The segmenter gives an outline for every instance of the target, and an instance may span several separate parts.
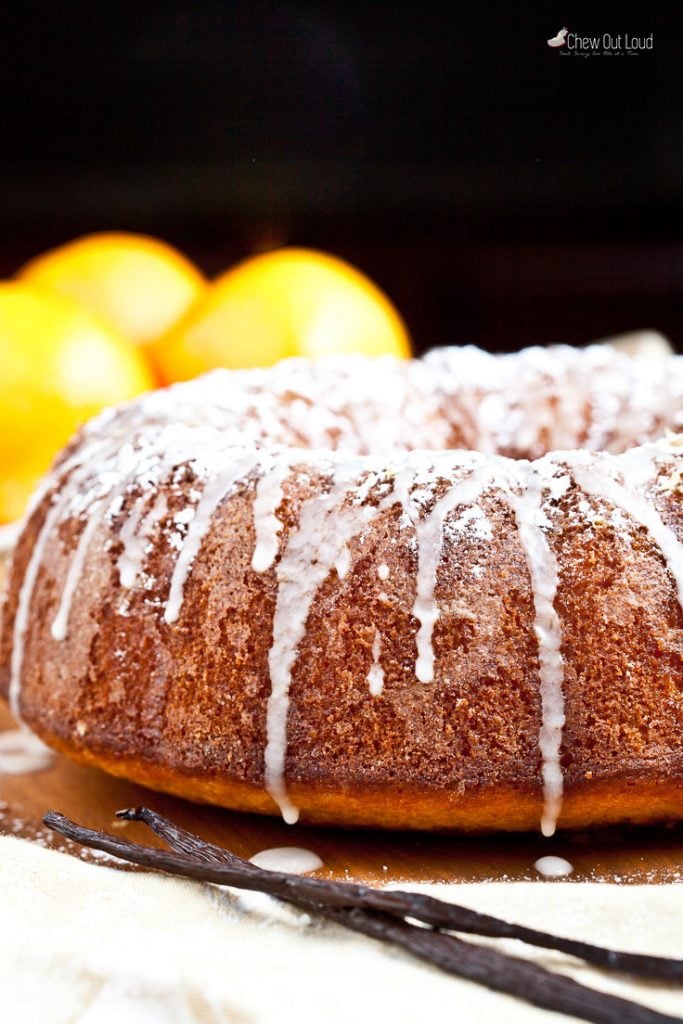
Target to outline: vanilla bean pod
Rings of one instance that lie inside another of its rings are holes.
[[[446,934],[399,920],[361,905],[340,904],[338,888],[370,893],[375,891],[345,883],[321,882],[314,895],[307,886],[293,886],[292,882],[309,882],[314,880],[266,872],[251,865],[247,868],[234,856],[228,865],[223,857],[218,864],[215,853],[205,850],[201,859],[194,853],[172,853],[147,847],[79,826],[57,813],[51,812],[43,818],[46,825],[70,839],[141,865],[217,884],[257,890],[279,896],[309,912],[317,913],[345,927],[372,937],[397,944],[413,955],[447,972],[514,996],[540,1007],[571,1015],[598,1024],[681,1024],[682,1019],[663,1014],[631,1001],[599,992],[540,966],[485,947],[481,947]]]
[[[422,894],[395,890],[376,890],[358,886],[358,897],[364,907],[402,918],[409,917],[438,928],[497,938],[513,938],[538,947],[559,951],[604,968],[646,978],[669,981],[683,981],[683,961],[617,951],[576,940],[568,939],[512,923]],[[117,812],[119,819],[143,821],[174,849],[201,857],[210,850],[214,855],[210,863],[240,866],[244,869],[261,870],[231,853],[184,830],[149,808],[139,807]],[[314,886],[331,884],[317,879],[308,879]],[[346,890],[350,883],[341,883]]]
[[[117,817],[123,820],[144,822],[158,836],[166,841],[175,850],[193,855],[207,863],[240,864],[245,870],[257,871],[262,870],[228,850],[202,839],[149,808],[143,806],[117,811]],[[483,918],[483,929],[477,934],[521,938],[527,931],[534,937],[539,936],[548,941],[541,943],[547,948],[558,948],[552,944],[556,942],[570,945],[572,950],[564,950],[578,956],[574,947],[601,955],[598,963],[603,964],[603,957],[613,969],[622,969],[617,966],[621,957],[631,960],[631,956],[588,944],[565,940],[510,924],[495,918],[449,904],[444,904],[445,909],[464,912],[467,923],[473,927],[471,916]],[[417,956],[414,933],[401,929],[390,935],[392,921],[369,920],[367,913],[359,916],[347,911],[338,911],[312,903],[310,909],[344,926],[379,939],[386,939],[402,946]],[[647,963],[636,963],[642,974],[652,977],[648,962],[654,959],[661,964],[682,968],[681,962],[633,955],[634,960]],[[398,893],[406,897],[405,916],[415,917],[411,893]],[[430,963],[434,962],[434,951],[428,943],[424,958]],[[469,980],[482,981],[480,977],[468,974]],[[296,904],[302,909],[308,909],[302,900]],[[338,913],[347,915],[340,920]],[[547,984],[545,977],[541,984]],[[467,944],[468,952],[472,947]],[[500,931],[494,931],[500,925]]]
[[[384,915],[355,908],[345,911],[324,906],[318,910],[323,916],[345,927],[371,937],[398,945],[414,956],[446,972],[518,998],[538,1007],[598,1024],[681,1024],[682,1018],[660,1013],[641,1004],[590,988],[564,975],[545,969],[534,963],[459,939],[452,935],[409,924]]]

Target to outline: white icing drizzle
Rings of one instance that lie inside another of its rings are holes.
[[[33,733],[25,725],[17,729],[0,733],[0,774],[27,774],[45,770],[52,765],[54,758],[54,753]]]
[[[435,597],[437,571],[442,557],[443,539],[443,527],[446,517],[459,505],[477,500],[485,488],[491,485],[491,467],[483,464],[474,468],[470,475],[463,480],[456,481],[436,503],[430,513],[423,518],[419,518],[406,480],[398,480],[397,493],[401,498],[403,506],[415,528],[418,556],[415,603],[412,610],[419,623],[416,639],[417,648],[416,677],[420,682],[427,683],[434,681],[434,669],[433,630],[440,613]]]
[[[14,624],[10,674],[9,695],[10,707],[15,718],[20,719],[20,693],[26,632],[28,627],[30,606],[38,574],[42,565],[45,548],[51,532],[60,521],[66,501],[63,495],[61,500],[54,500],[48,510],[42,527],[35,541],[19,592]]]
[[[571,874],[574,869],[573,865],[567,860],[558,856],[549,855],[539,858],[534,864],[534,868],[542,875],[546,877],[565,877]]]
[[[47,542],[52,531],[59,523],[74,493],[90,472],[91,460],[96,460],[107,443],[103,441],[97,441],[57,467],[55,472],[46,475],[30,499],[22,522],[25,527],[58,479],[62,479],[61,492],[53,495],[46,511],[44,520],[36,538],[18,593],[13,632],[8,699],[13,716],[20,722],[21,686],[25,644],[30,608],[36,581],[41,567]]]
[[[565,460],[571,467],[572,475],[581,489],[590,496],[607,501],[627,514],[647,531],[651,538],[659,548],[676,585],[679,604],[683,607],[683,547],[676,535],[663,521],[654,504],[625,483],[619,482],[610,472],[610,468],[623,469],[625,478],[635,486],[643,487],[654,482],[656,475],[655,455],[641,448],[609,460],[602,458],[588,460],[582,452],[557,454],[554,458]]]
[[[298,875],[310,873],[321,869],[325,864],[315,852],[299,847],[279,847],[262,850],[250,858],[250,862],[261,869],[281,873]]]
[[[79,538],[76,549],[70,564],[62,591],[59,607],[51,626],[51,636],[58,641],[66,640],[68,629],[68,621],[73,598],[82,573],[87,552],[94,534],[100,522],[100,514],[105,503],[104,499],[100,499],[90,508],[86,514],[88,518]]]
[[[375,629],[375,636],[373,642],[372,649],[373,661],[366,678],[371,696],[378,696],[382,693],[384,685],[384,671],[380,663],[380,659],[382,646],[382,641],[379,629]]]
[[[351,552],[349,546],[344,544],[338,556],[334,561],[334,566],[340,579],[343,579],[348,573],[351,563]]]
[[[100,522],[106,506],[113,493],[115,497],[110,510],[123,502],[123,490],[136,472],[122,474],[104,472],[98,482],[98,495],[85,510],[86,522],[80,536],[64,582],[59,607],[51,627],[51,636],[58,641],[64,641],[68,633],[68,621],[73,600],[82,574],[90,544]],[[135,533],[142,504],[142,498],[122,528],[121,535],[125,535],[124,544],[124,551],[131,551],[136,540]],[[127,576],[128,565],[124,565],[124,576]],[[121,576],[121,558],[117,566]],[[143,558],[144,550],[136,557]],[[144,478],[141,465],[138,470]]]
[[[267,707],[267,739],[264,758],[264,773],[266,789],[279,807],[286,822],[292,824],[298,820],[298,810],[289,799],[284,779],[290,683],[299,645],[304,636],[309,610],[318,590],[350,541],[379,511],[371,505],[348,503],[346,499],[359,475],[358,464],[340,464],[335,470],[332,487],[328,493],[310,499],[302,505],[298,529],[289,537],[276,570],[278,587],[274,617],[272,642],[268,658],[271,683],[271,691]]]
[[[168,504],[166,494],[160,490],[157,494],[149,512],[143,518],[145,495],[140,497],[121,527],[120,538],[123,544],[123,549],[117,564],[121,584],[126,590],[134,587],[141,572],[144,560],[149,550],[150,538],[156,526],[168,512]]]
[[[542,510],[544,489],[559,495],[568,487],[568,479],[552,479],[557,467],[490,457],[484,462],[475,463],[469,476],[453,484],[423,519],[418,518],[414,495],[414,479],[405,471],[397,475],[395,491],[415,529],[418,553],[417,592],[413,613],[420,623],[416,639],[418,651],[415,674],[422,683],[434,680],[433,628],[440,614],[435,597],[436,576],[442,555],[444,521],[458,505],[475,503],[488,487],[496,485],[513,511],[530,576],[534,608],[534,631],[537,639],[542,716],[539,740],[541,754],[544,803],[541,828],[546,836],[554,833],[562,802],[563,784],[560,749],[564,724],[563,665],[561,652],[562,634],[561,623],[554,607],[558,584],[558,565],[544,531],[550,525]],[[487,532],[491,525],[486,521]]]
[[[81,577],[92,538],[100,522],[109,498],[114,494],[114,500],[109,508],[110,512],[122,506],[124,487],[138,474],[145,480],[144,468],[149,459],[144,459],[140,465],[135,454],[130,448],[123,455],[123,465],[126,465],[126,456],[132,454],[134,467],[132,472],[116,472],[113,467],[103,471],[98,478],[95,497],[85,494],[86,505],[84,512],[86,523],[79,537],[74,554],[67,571],[57,612],[51,626],[51,636],[58,641],[64,641],[68,634],[68,622],[72,603]],[[139,564],[144,556],[146,541],[137,536],[137,528],[141,512],[144,506],[144,499],[140,498],[122,527],[121,536],[124,546],[124,551],[118,562],[119,574],[123,585],[133,585]],[[151,513],[143,522],[140,532],[144,538],[147,520],[166,507],[165,495],[158,493]],[[70,487],[67,483],[67,496]]]
[[[252,558],[252,567],[256,572],[263,573],[271,567],[278,553],[279,547],[279,536],[284,525],[276,514],[283,498],[283,484],[291,470],[291,457],[284,454],[277,457],[264,469],[257,483],[253,507],[253,512],[256,542]]]
[[[147,495],[143,494],[135,503],[127,516],[122,523],[119,535],[119,539],[122,545],[122,551],[117,563],[120,582],[123,587],[128,589],[133,587],[143,561],[146,548],[146,541],[138,535],[138,527],[143,515]]]
[[[541,831],[546,837],[554,834],[562,803],[563,789],[563,776],[560,758],[560,749],[565,720],[563,687],[564,669],[561,651],[562,629],[560,620],[554,606],[559,580],[557,561],[544,531],[549,525],[542,508],[544,488],[549,485],[541,474],[539,464],[513,464],[521,486],[503,491],[503,496],[514,512],[520,541],[523,548],[530,576],[534,609],[534,631],[537,639],[542,717],[539,739],[539,746],[542,758],[542,772],[544,804],[541,821]]]
[[[226,469],[209,478],[196,506],[189,510],[193,513],[189,523],[187,532],[177,557],[172,576],[169,593],[164,613],[164,620],[168,625],[176,622],[180,616],[183,600],[185,584],[195,559],[201,548],[203,540],[211,525],[212,518],[218,506],[240,480],[254,468],[256,460],[254,456],[249,458],[235,461]]]

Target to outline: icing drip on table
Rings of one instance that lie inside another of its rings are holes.
[[[33,733],[25,726],[18,729],[0,733],[0,774],[28,774],[45,770],[52,765],[54,758],[54,752],[49,748]]]
[[[324,867],[324,862],[317,854],[304,848],[294,847],[280,847],[262,850],[250,858],[250,862],[261,869],[282,873],[300,875],[316,871]]]
[[[299,644],[305,635],[307,618],[315,595],[348,544],[377,513],[378,509],[370,504],[354,503],[354,485],[359,475],[359,463],[337,465],[329,492],[306,501],[301,509],[298,529],[289,537],[276,570],[278,586],[273,623],[273,636],[268,658],[271,686],[267,707],[267,739],[264,756],[266,789],[279,807],[286,822],[292,824],[298,820],[298,810],[288,797],[284,777],[287,742],[287,719],[289,708],[289,691]]]
[[[378,696],[382,693],[384,685],[384,671],[380,663],[381,649],[382,648],[381,635],[379,629],[375,629],[375,635],[372,647],[373,662],[367,675],[367,680],[369,691],[372,696]]]
[[[567,860],[558,856],[549,855],[540,858],[534,863],[534,867],[542,876],[555,878],[566,877],[572,873],[575,867]]]

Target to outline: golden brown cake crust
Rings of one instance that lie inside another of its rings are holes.
[[[418,535],[445,497],[495,457],[457,453],[408,455],[410,487],[401,501],[397,495],[402,463],[396,454],[371,464],[361,461],[329,512],[344,530],[350,510],[367,509],[366,521],[350,533],[343,566],[331,556],[304,612],[302,638],[292,640],[293,660],[285,710],[284,784],[304,820],[336,824],[474,830],[536,828],[544,806],[544,768],[553,758],[538,747],[556,674],[541,680],[542,628],[552,627],[554,614],[561,630],[561,692],[565,722],[557,752],[563,780],[560,827],[683,817],[683,623],[672,549],[663,554],[662,536],[672,545],[683,536],[677,446],[660,444],[630,463],[611,456],[521,464],[524,474],[543,481],[526,538],[519,500],[532,486],[504,459],[474,501],[456,503],[441,523],[441,550],[431,584],[436,617],[428,646],[418,636],[429,614],[415,614],[428,549]],[[286,554],[301,544],[332,543],[327,534],[301,540],[307,509],[332,493],[342,459],[286,453],[289,463],[275,498],[277,554],[264,570],[251,566],[259,541],[255,500],[273,464],[256,456],[215,504],[184,580],[177,621],[165,621],[173,582],[200,500],[213,476],[187,458],[170,458],[151,482],[137,420],[131,425],[132,450],[111,492],[75,500],[92,482],[87,473],[35,559],[49,517],[83,462],[102,480],[127,418],[120,416],[89,429],[62,456],[21,537],[8,573],[0,635],[0,684],[6,696],[13,685],[23,719],[48,743],[77,760],[164,791],[241,810],[271,813],[278,809],[266,788],[267,748],[280,721],[272,712],[274,635],[287,583]],[[595,472],[628,489],[627,467],[648,464],[653,475],[635,488],[657,518],[648,529],[629,508],[584,483]],[[557,573],[550,612],[541,613],[532,544],[544,544]],[[125,588],[121,580],[126,544],[139,560],[137,582]],[[420,646],[434,655],[434,681],[415,679]],[[74,584],[63,639],[52,635],[70,580]],[[149,522],[143,552],[126,526],[137,516],[138,532]],[[226,445],[220,466],[239,463],[244,451]],[[372,694],[368,682],[373,665],[381,666],[382,690]],[[96,468],[93,444],[114,439]],[[27,604],[24,636],[19,629],[21,601]],[[286,629],[298,620],[295,606],[287,610]],[[87,547],[80,543],[91,521]]]

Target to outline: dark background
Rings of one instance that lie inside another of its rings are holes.
[[[597,6],[451,4],[443,9],[423,4],[292,4],[168,1],[4,6],[0,68],[3,152],[0,162],[0,272],[7,274],[38,251],[90,230],[118,228],[156,233],[183,248],[210,273],[253,251],[284,243],[317,246],[347,257],[375,278],[399,305],[420,348],[439,343],[472,341],[496,350],[549,341],[582,342],[606,334],[648,326],[663,331],[683,350],[683,164],[681,4]],[[584,35],[654,33],[654,50],[636,55],[571,57],[545,45],[563,24]]]

